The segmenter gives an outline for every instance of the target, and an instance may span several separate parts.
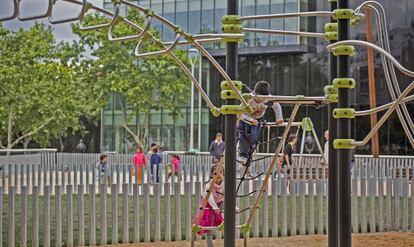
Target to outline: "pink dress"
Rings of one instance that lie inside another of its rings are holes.
[[[201,217],[201,219],[199,223],[200,226],[219,226],[224,220],[222,213],[216,213],[215,210],[217,209],[221,209],[224,199],[223,192],[224,194],[224,181],[220,181],[222,182],[220,184],[216,184],[213,186],[214,188],[213,192],[211,194],[204,211]],[[206,185],[205,191],[203,194],[204,197],[207,193],[207,190],[211,187],[211,182]],[[199,235],[202,235],[208,232],[207,230],[203,230],[198,232]],[[199,215],[200,211],[200,209],[198,209],[197,215]]]

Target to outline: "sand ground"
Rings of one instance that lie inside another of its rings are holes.
[[[389,233],[361,234],[353,234],[353,247],[387,247],[391,246],[400,247],[414,247],[414,233],[387,232]],[[252,238],[248,240],[248,247],[255,247],[279,246],[284,247],[327,247],[327,235],[309,235],[307,236],[300,236],[280,238],[268,238],[254,239]],[[120,245],[127,247],[175,247],[190,246],[190,243],[185,241],[179,241],[181,242],[160,243]],[[202,247],[206,246],[205,241],[197,241],[195,247]],[[223,247],[223,240],[215,240],[216,247]],[[243,247],[243,240],[237,240],[237,247]]]

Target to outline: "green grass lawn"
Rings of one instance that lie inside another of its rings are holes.
[[[15,203],[15,219],[16,245],[20,245],[21,217],[21,196],[16,194]],[[90,196],[85,194],[84,201],[85,242],[88,246],[89,241],[90,223]],[[8,242],[8,196],[3,194],[3,246],[7,246]],[[73,195],[73,205],[74,241],[75,247],[78,243],[79,228],[78,223],[79,218],[78,195]],[[39,200],[39,217],[40,229],[39,244],[43,246],[45,222],[44,197],[40,195]],[[108,228],[107,235],[108,244],[112,242],[112,204],[113,196],[108,194],[107,197],[107,211],[106,215]],[[55,197],[51,195],[51,245],[56,246],[56,213],[55,215],[56,202]],[[62,195],[62,212],[63,216],[62,227],[62,234],[63,242],[67,243],[67,195]],[[99,244],[102,228],[101,224],[100,195],[96,195],[96,230],[96,240]],[[27,245],[31,247],[32,241],[32,209],[33,197],[29,194],[28,199],[28,240]],[[176,197],[170,196],[171,220],[171,239],[175,239],[176,226],[175,217],[176,213],[175,204]],[[117,195],[117,201],[118,205],[117,209],[118,215],[118,241],[122,242],[122,195]],[[128,196],[129,230],[129,241],[133,242],[133,196]],[[153,242],[155,230],[154,228],[155,222],[154,197],[150,196],[150,217],[151,239]],[[144,197],[140,196],[139,207],[140,205],[140,236],[142,242],[144,239]],[[161,239],[165,238],[165,204],[166,198],[161,196],[160,204],[161,206]],[[185,214],[187,210],[185,207],[185,197],[181,195],[181,229],[182,239],[185,239]],[[292,208],[291,205],[291,199],[288,195],[287,200],[287,215],[288,235],[290,235],[291,217]],[[282,222],[282,200],[280,196],[278,199],[278,225],[279,235],[281,234]],[[272,220],[272,197],[268,197],[268,208],[269,236],[271,236]],[[309,225],[309,198],[305,196],[306,233],[308,233]],[[299,235],[300,222],[300,197],[296,198],[297,232]],[[318,226],[318,206],[317,197],[315,196],[314,205],[315,213],[314,211],[315,232],[317,232]],[[263,236],[263,203],[261,203],[261,207],[259,211],[259,222],[260,236]],[[191,220],[194,216],[196,207],[195,202],[195,196],[191,197]],[[327,211],[326,198],[323,199],[324,206],[323,210],[324,214],[324,231],[326,231],[326,225],[327,219],[325,218]],[[367,200],[367,221],[369,230],[370,200]],[[247,217],[245,212],[240,215],[240,222],[242,225]],[[242,210],[246,206],[242,198],[240,207]],[[378,201],[376,198],[376,212],[376,216],[378,213]],[[253,205],[254,198],[250,197],[250,205]],[[254,226],[251,227],[251,235],[254,230]],[[409,208],[411,209],[411,200],[409,200]],[[401,223],[403,214],[401,210]],[[384,216],[386,208],[384,204]],[[402,199],[400,204],[402,208]],[[361,205],[358,209],[361,210]],[[360,217],[362,212],[359,212]],[[361,223],[361,218],[358,222]]]

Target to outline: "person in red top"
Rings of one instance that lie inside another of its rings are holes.
[[[138,183],[141,184],[142,182],[142,178],[143,168],[146,168],[147,162],[145,155],[141,147],[138,147],[137,150],[136,154],[134,156],[133,161],[135,174],[137,178]]]

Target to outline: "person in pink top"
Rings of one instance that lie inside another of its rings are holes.
[[[223,205],[224,199],[224,185],[223,176],[225,172],[221,171],[216,175],[217,177],[214,184],[213,181],[215,180],[213,179],[215,171],[218,166],[217,163],[211,167],[210,173],[210,178],[206,185],[203,193],[203,197],[207,196],[209,190],[213,191],[207,199],[205,206],[201,201],[201,206],[198,210],[196,218],[193,220],[195,224],[199,218],[199,226],[203,226],[207,227],[212,226],[218,226],[222,224],[224,220],[221,210]],[[213,236],[213,231],[206,230],[202,230],[196,233],[200,235],[207,234],[206,243],[207,241],[207,247],[214,247]],[[202,209],[204,205],[205,209],[203,211]]]
[[[141,147],[138,147],[137,150],[136,154],[134,156],[133,160],[135,175],[137,178],[138,183],[141,184],[142,182],[142,178],[143,168],[145,168],[147,164],[147,161],[144,153]]]
[[[168,179],[174,173],[175,176],[177,176],[179,175],[180,157],[178,155],[174,154],[171,157],[171,162],[168,167]]]

